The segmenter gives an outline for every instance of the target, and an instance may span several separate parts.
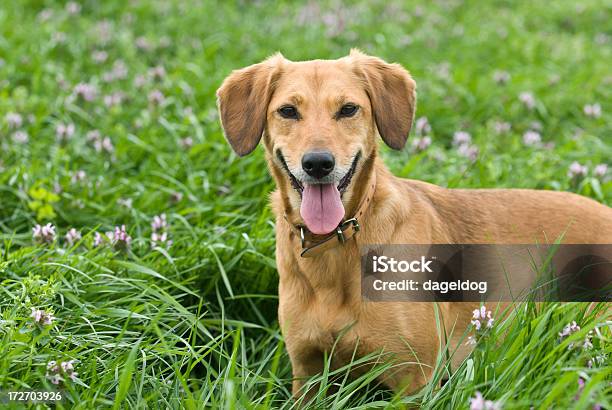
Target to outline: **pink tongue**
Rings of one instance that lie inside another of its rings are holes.
[[[315,234],[326,234],[334,231],[341,221],[345,214],[345,210],[341,201],[340,194],[336,186],[333,184],[319,184],[315,185],[305,184],[302,195],[302,199],[300,213],[308,229]]]

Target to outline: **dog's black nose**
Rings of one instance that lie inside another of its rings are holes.
[[[302,167],[307,174],[315,178],[321,178],[329,174],[334,169],[335,163],[334,155],[327,151],[307,152],[302,158]]]

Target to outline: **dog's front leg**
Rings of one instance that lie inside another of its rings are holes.
[[[317,395],[319,388],[319,383],[307,383],[310,378],[322,373],[324,364],[324,356],[319,350],[307,348],[308,349],[301,349],[300,353],[289,350],[289,354],[292,365],[293,377],[292,390],[292,394],[294,398],[300,406],[306,405]]]

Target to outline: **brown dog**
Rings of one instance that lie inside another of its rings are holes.
[[[227,139],[237,154],[243,156],[254,150],[262,136],[269,168],[277,184],[272,203],[276,218],[276,258],[279,274],[279,320],[293,367],[295,395],[299,393],[306,378],[322,371],[324,355],[336,344],[331,365],[340,366],[349,362],[356,350],[359,355],[379,351],[392,352],[400,364],[382,380],[391,388],[411,392],[427,383],[442,342],[437,330],[433,303],[364,303],[361,298],[359,245],[364,244],[408,244],[496,243],[505,244],[549,243],[564,233],[564,243],[612,243],[612,209],[587,198],[569,193],[544,191],[499,189],[483,190],[446,189],[423,182],[396,178],[385,167],[377,155],[377,136],[395,150],[404,147],[413,121],[416,99],[415,82],[403,67],[354,51],[342,59],[292,62],[278,54],[262,62],[234,72],[227,78],[217,92],[222,125]],[[443,302],[441,312],[446,329],[465,329],[469,322],[473,305]],[[454,360],[460,362],[468,351],[459,345]]]

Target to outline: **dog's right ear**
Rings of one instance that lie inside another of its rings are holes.
[[[284,57],[278,53],[263,62],[232,72],[224,81],[217,91],[217,101],[222,127],[226,138],[235,152],[240,156],[247,155],[255,149],[261,138],[265,127],[267,110],[272,94],[274,84],[279,75]]]

